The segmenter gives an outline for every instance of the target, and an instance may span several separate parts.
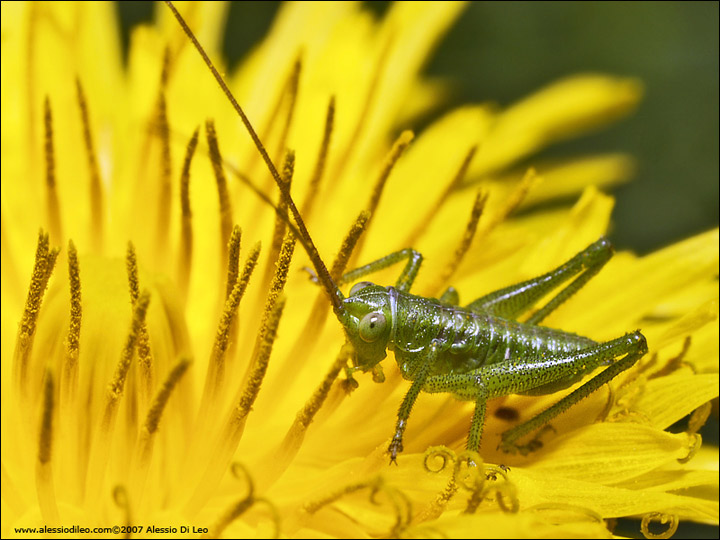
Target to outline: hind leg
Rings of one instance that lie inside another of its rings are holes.
[[[504,451],[522,451],[533,449],[515,445],[516,440],[540,427],[630,367],[648,351],[645,337],[638,331],[608,342],[595,345],[579,350],[548,357],[515,359],[484,366],[469,373],[450,374],[428,377],[422,390],[431,393],[451,393],[463,399],[475,401],[476,405],[469,432],[467,446],[469,450],[479,451],[483,428],[487,399],[544,388],[551,392],[570,383],[579,375],[590,372],[600,366],[610,364],[607,368],[557,403],[535,417],[503,434],[502,447]]]
[[[611,257],[613,252],[612,246],[606,238],[602,237],[559,267],[541,276],[491,293],[472,302],[465,308],[478,313],[485,313],[511,319],[515,319],[530,308],[541,298],[574,276],[579,275],[545,305],[534,313],[526,322],[530,324],[537,324],[582,287],[599,272]]]

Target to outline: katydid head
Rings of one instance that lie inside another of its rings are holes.
[[[348,340],[354,348],[353,367],[362,371],[371,371],[386,357],[386,351],[392,337],[394,327],[395,301],[395,291],[369,282],[360,282],[353,286],[348,297],[343,300],[344,312],[337,315],[344,329]]]

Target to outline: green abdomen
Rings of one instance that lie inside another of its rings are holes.
[[[398,315],[396,323],[394,346],[398,363],[404,373],[415,367],[422,353],[435,338],[440,344],[440,356],[431,368],[431,375],[447,373],[461,373],[471,371],[483,365],[509,360],[519,360],[582,349],[595,344],[593,340],[574,334],[540,326],[526,324],[482,313],[475,313],[459,307],[442,304],[437,300],[402,293],[398,298]]]

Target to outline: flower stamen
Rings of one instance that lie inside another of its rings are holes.
[[[483,226],[479,228],[479,232],[476,238],[482,238],[508,217],[522,202],[530,191],[540,180],[536,172],[533,168],[529,168],[517,186],[512,191],[503,202],[501,207],[492,215],[488,219],[483,222]]]
[[[38,316],[45,291],[59,252],[57,248],[49,249],[49,235],[41,230],[39,234],[34,266],[24,311],[21,320],[14,353],[13,365],[14,377],[22,396],[26,396],[28,390],[27,372],[34,339]]]
[[[517,496],[517,487],[507,478],[507,470],[501,466],[490,466],[485,468],[483,473],[487,479],[490,478],[496,479],[498,475],[503,477],[503,482],[498,483],[497,481],[487,482],[482,490],[478,493],[474,492],[469,501],[466,508],[465,513],[474,513],[482,499],[487,497],[491,491],[495,491],[496,500],[501,510],[506,513],[517,513],[519,510],[519,500]]]
[[[138,363],[140,367],[142,380],[140,396],[141,402],[141,411],[148,404],[152,394],[154,383],[154,363],[147,326],[144,321],[140,327],[137,342]],[[135,249],[132,242],[128,242],[126,257],[126,263],[131,301],[133,306],[137,305],[139,294],[139,274]]]
[[[463,181],[472,160],[477,151],[478,145],[473,145],[468,151],[459,168],[455,175],[451,181],[440,195],[437,200],[429,209],[427,213],[422,220],[418,221],[418,225],[408,236],[404,244],[410,246],[416,245],[419,238],[425,231],[429,223],[431,223],[439,208],[441,208],[455,190],[459,188]]]
[[[233,422],[242,422],[249,413],[259,391],[266,372],[279,321],[281,317],[285,301],[284,297],[278,297],[273,303],[268,305],[269,311],[266,311],[256,345],[254,357],[253,368],[248,374],[246,386],[235,410]]]
[[[185,21],[170,0],[166,0],[166,4],[173,14],[186,35],[198,52],[223,92],[241,120],[273,178],[283,195],[288,198],[288,206],[296,221],[297,228],[300,234],[300,240],[317,269],[321,280],[326,282],[329,278],[329,274],[321,258],[315,245],[307,231],[303,221],[299,217],[299,212],[294,203],[289,197],[289,191],[285,189],[280,175],[263,144],[245,113],[233,95],[228,86]],[[340,309],[340,299],[328,291],[334,309]]]
[[[691,435],[696,434],[705,424],[712,410],[712,402],[708,401],[696,409],[692,412],[688,421],[688,426],[685,432]]]
[[[274,307],[286,284],[290,264],[293,255],[295,243],[295,237],[292,232],[288,232],[282,245],[281,250],[276,263],[276,267],[275,271],[266,300],[262,321],[258,333],[254,350],[243,379],[243,383],[247,382],[249,375],[255,368],[258,361],[259,352],[261,345],[265,340],[265,336]]]
[[[271,465],[261,467],[260,470],[265,472],[264,476],[259,479],[266,489],[276,481],[283,474],[295,457],[302,445],[307,429],[326,400],[334,382],[342,369],[352,357],[352,346],[346,343],[341,349],[333,364],[321,382],[299,412],[287,432],[277,451],[270,456]],[[335,399],[336,406],[340,401]]]
[[[415,518],[415,522],[420,523],[438,518],[445,510],[448,503],[459,489],[456,480],[456,470],[454,469],[450,479],[444,490],[439,493],[434,500],[421,511]],[[457,462],[457,456],[454,451],[444,446],[435,446],[427,449],[424,455],[423,466],[427,472],[438,473],[445,469],[450,462]],[[431,467],[429,464],[430,460],[440,458],[440,462],[438,467]]]
[[[237,281],[239,273],[239,264],[241,240],[241,229],[236,224],[233,228],[228,245],[228,264],[226,290],[226,294],[225,299],[227,300],[231,295]]]
[[[45,376],[42,413],[36,469],[36,484],[39,505],[43,516],[46,522],[55,524],[59,523],[59,517],[53,479],[52,457],[53,420],[55,401],[55,387],[52,373],[47,369]]]
[[[170,129],[167,111],[167,103],[164,86],[160,90],[158,101],[156,123],[155,127],[160,139],[161,156],[160,163],[158,206],[158,218],[156,236],[156,248],[161,255],[158,260],[165,260],[165,254],[167,249],[170,218],[170,204],[168,204],[172,196],[172,177],[170,139]],[[167,62],[167,49],[164,62]]]
[[[409,130],[404,130],[394,143],[386,158],[382,169],[373,188],[371,196],[367,205],[367,209],[372,216],[375,212],[379,203],[385,184],[397,162],[414,138],[414,133]]]
[[[250,411],[259,391],[266,372],[285,302],[284,297],[278,297],[272,304],[264,319],[258,338],[257,355],[254,368],[250,375],[246,386],[240,399],[234,411],[231,423],[228,427],[233,427],[237,435],[241,435],[245,420]]]
[[[60,370],[59,395],[60,412],[59,417],[62,421],[60,425],[58,445],[63,455],[79,456],[81,444],[80,428],[82,424],[78,410],[78,363],[80,348],[80,335],[82,319],[82,302],[79,261],[74,243],[71,239],[68,244],[68,269],[70,293],[69,329],[64,345],[64,354]],[[77,496],[79,487],[77,483],[65,484],[66,493],[72,490]]]
[[[277,150],[278,154],[275,160],[279,160],[283,152],[285,152],[285,147],[288,134],[291,127],[298,95],[299,79],[302,68],[302,62],[299,52],[294,64],[286,85],[286,90],[281,93],[281,102],[284,101],[283,96],[286,96],[288,103],[288,108],[286,117],[278,143]]]
[[[90,178],[90,205],[91,221],[90,225],[92,246],[95,252],[101,252],[103,247],[104,229],[104,197],[100,172],[97,161],[90,124],[87,101],[84,92],[80,79],[77,76],[76,81],[77,97],[83,129],[83,134]]]
[[[44,103],[45,151],[46,173],[47,201],[47,214],[50,234],[55,238],[62,240],[62,227],[60,213],[60,206],[58,198],[56,180],[53,134],[53,126],[51,105],[48,97],[46,95]]]
[[[312,422],[315,416],[325,401],[331,388],[333,383],[342,369],[352,357],[353,350],[351,345],[347,343],[341,347],[341,349],[333,364],[317,388],[309,399],[298,413],[290,431],[294,432],[295,425],[304,432]]]
[[[142,429],[150,435],[154,435],[158,428],[160,419],[171,394],[175,387],[187,370],[191,363],[190,358],[182,358],[171,371],[156,395],[148,412]]]
[[[440,273],[435,285],[431,287],[428,296],[432,296],[438,292],[445,284],[449,282],[464,258],[471,244],[476,232],[479,221],[488,198],[488,193],[478,190],[471,212],[470,218],[466,226],[463,236],[454,252],[452,257]]]
[[[113,500],[117,507],[123,511],[124,517],[124,524],[127,528],[132,525],[130,502],[127,491],[123,485],[116,485],[113,491]],[[131,535],[127,534],[128,538]]]
[[[150,299],[149,291],[142,291],[134,305],[131,326],[119,361],[112,380],[108,386],[105,395],[105,404],[91,453],[87,470],[85,498],[92,505],[101,504],[99,496],[104,478],[105,469],[110,452],[109,448],[114,429],[119,401],[123,394],[127,376],[141,330],[144,324]]]
[[[181,175],[180,188],[181,212],[181,234],[179,251],[178,270],[178,276],[179,288],[184,302],[186,302],[192,265],[193,245],[192,214],[190,203],[189,185],[190,177],[190,167],[198,142],[199,128],[196,128],[187,146]]]
[[[278,212],[276,212],[271,246],[267,258],[268,263],[266,269],[266,273],[264,277],[262,288],[266,288],[271,281],[274,271],[273,264],[278,258],[285,234],[287,228],[285,216],[287,215],[287,203],[281,192],[277,204]],[[293,150],[287,150],[283,164],[282,179],[288,190],[290,189],[294,172],[295,160],[295,154]]]
[[[393,169],[398,161],[414,138],[413,132],[409,130],[404,130],[396,140],[385,159],[383,167],[378,176],[367,204],[366,209],[369,214],[368,223],[365,227],[368,227],[376,212],[382,194],[387,181]],[[363,242],[360,242],[355,252],[357,256],[362,250]]]
[[[106,413],[105,418],[108,418],[109,407],[114,407],[122,396],[127,375],[133,355],[135,347],[139,340],[140,335],[145,324],[145,319],[150,299],[150,295],[148,291],[144,290],[138,297],[134,305],[132,321],[131,325],[121,357],[121,359],[116,368],[115,374],[106,394]]]
[[[393,508],[395,516],[395,522],[387,536],[392,538],[399,537],[401,533],[410,523],[412,519],[412,503],[406,494],[396,488],[389,486],[379,474],[367,480],[347,485],[323,498],[305,505],[304,510],[309,514],[314,514],[322,508],[335,502],[341,498],[366,488],[370,489],[369,501],[374,504],[379,504],[376,499],[378,492],[383,492],[387,497]]]
[[[229,241],[233,225],[232,220],[233,213],[226,178],[223,167],[223,160],[220,152],[218,140],[213,120],[208,119],[206,122],[206,136],[209,149],[209,155],[212,165],[216,181],[218,192],[220,212],[220,236],[221,246],[227,246]],[[221,253],[221,268],[226,267],[226,253],[224,248]]]
[[[275,296],[272,303],[268,303],[268,310],[265,314],[258,337],[255,353],[256,361],[254,368],[247,379],[247,383],[230,415],[229,420],[223,429],[210,461],[196,489],[185,506],[185,511],[190,514],[197,512],[212,494],[212,490],[218,485],[243,435],[246,420],[257,397],[266,372],[285,302],[284,298]],[[291,250],[295,241],[291,240],[283,246],[289,245]]]
[[[278,538],[280,529],[280,517],[278,512],[274,505],[268,500],[264,498],[259,498],[254,495],[255,489],[252,478],[246,467],[236,461],[231,467],[232,474],[237,478],[245,481],[248,485],[248,494],[234,503],[223,513],[215,524],[209,528],[208,532],[202,535],[201,538],[219,538],[226,527],[252,507],[260,503],[265,503],[271,511],[271,515],[274,526],[274,533],[270,538]]]
[[[319,187],[324,174],[330,142],[334,124],[335,108],[335,96],[331,96],[328,106],[323,137],[312,176],[309,183],[307,195],[305,200],[301,208],[301,213],[306,220],[310,218],[315,201],[319,192]]]
[[[155,437],[161,418],[171,394],[191,364],[191,360],[183,357],[173,368],[156,394],[148,411],[141,430],[135,453],[135,466],[133,470],[134,478],[131,484],[133,493],[139,496],[143,491],[152,454]]]
[[[79,264],[76,247],[71,239],[68,245],[68,267],[70,290],[70,320],[68,333],[65,344],[65,352],[63,366],[61,374],[60,402],[63,408],[72,409],[75,404],[75,394],[77,387],[77,365],[79,354],[79,344],[82,316],[81,289]]]
[[[253,271],[257,263],[260,251],[260,245],[256,244],[249,254],[240,279],[235,278],[232,290],[225,302],[224,308],[218,326],[205,381],[205,385],[198,416],[199,421],[205,421],[213,415],[216,406],[221,400],[224,388],[224,377],[226,352],[230,344],[230,338],[232,334],[233,323],[236,317],[240,301],[243,297]],[[229,251],[233,252],[235,244],[239,251],[240,231],[237,227],[232,236],[237,240],[229,245]],[[232,279],[229,271],[228,280]],[[231,252],[229,258],[235,257]]]

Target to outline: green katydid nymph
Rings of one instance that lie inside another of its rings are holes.
[[[345,370],[351,376],[354,371],[372,371],[378,381],[382,378],[379,366],[389,350],[393,352],[401,373],[411,384],[399,408],[397,422],[388,450],[392,463],[403,449],[403,436],[411,410],[420,392],[449,393],[460,399],[475,402],[475,410],[469,429],[467,448],[476,451],[480,448],[487,400],[510,394],[550,394],[574,384],[600,367],[604,369],[551,407],[528,421],[504,433],[501,445],[504,450],[532,450],[536,443],[517,445],[517,440],[545,424],[637,362],[648,350],[645,338],[638,330],[608,342],[600,342],[568,332],[538,325],[553,311],[596,275],[612,255],[613,249],[608,240],[602,237],[560,266],[540,276],[491,293],[460,308],[457,292],[451,287],[437,299],[412,295],[410,291],[422,261],[422,255],[411,248],[398,251],[347,273],[336,283],[321,258],[290,193],[247,117],[193,34],[172,4],[166,2],[197,49],[241,119],[277,185],[294,223],[277,207],[276,212],[292,227],[312,262],[316,280],[323,288],[353,350],[352,365]],[[351,282],[403,260],[405,266],[394,286],[385,287],[364,281],[355,284],[346,298],[337,285]],[[556,294],[522,323],[516,320],[547,295],[557,290]]]

